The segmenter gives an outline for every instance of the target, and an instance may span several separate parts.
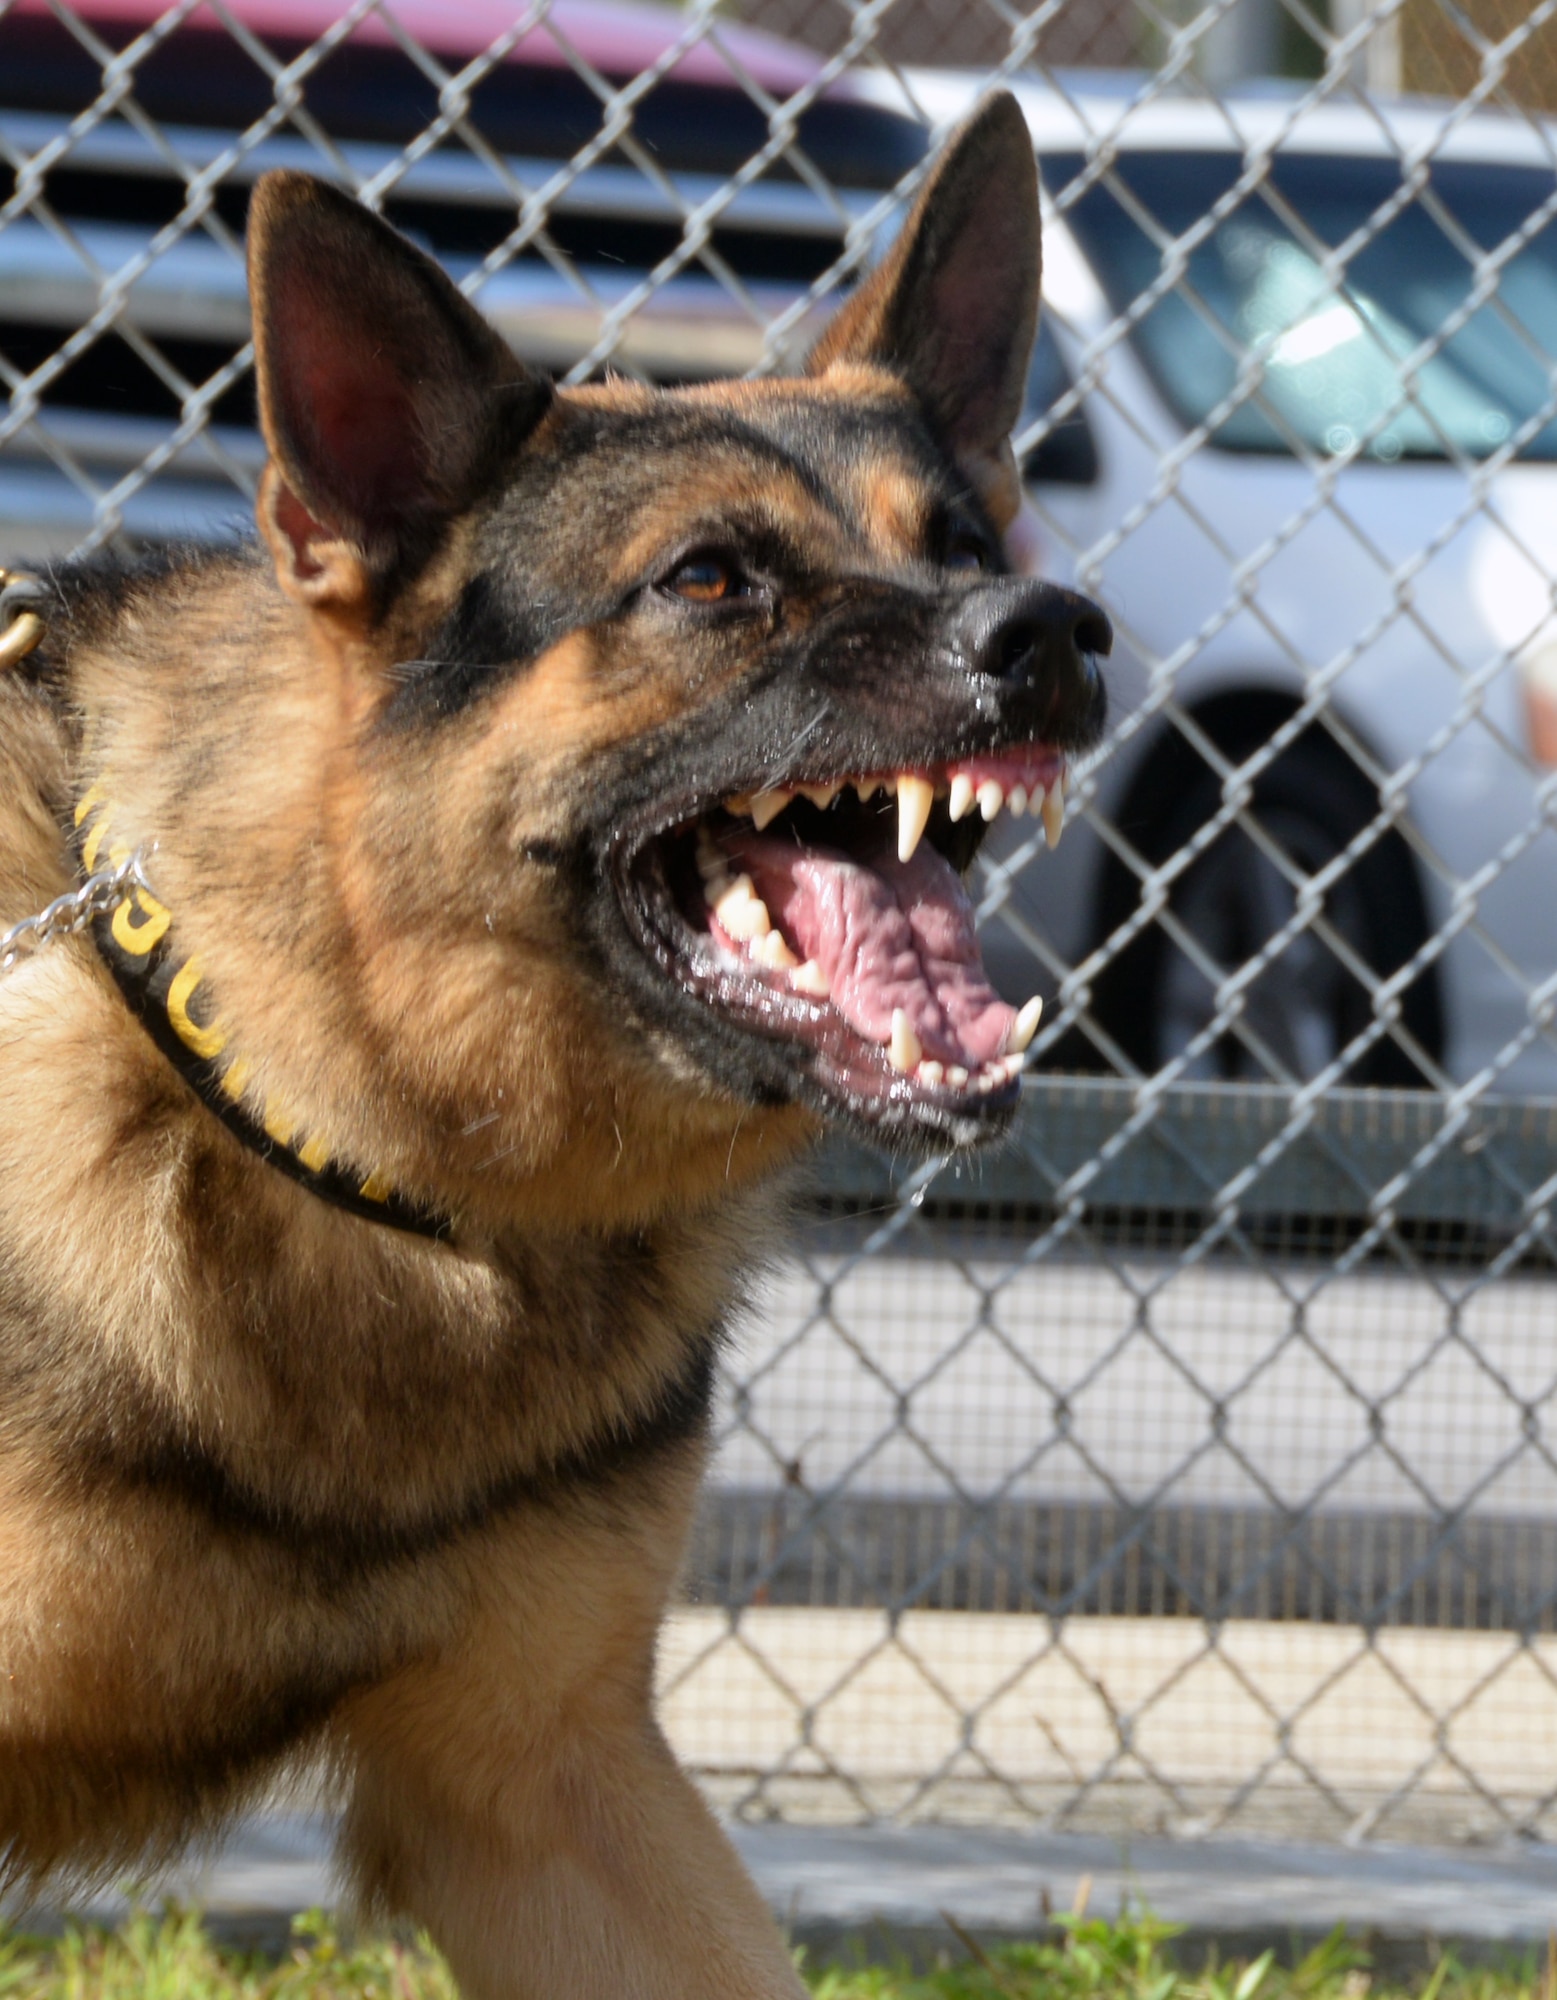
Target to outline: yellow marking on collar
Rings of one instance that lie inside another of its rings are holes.
[[[375,1202],[386,1202],[393,1192],[392,1184],[376,1169],[361,1183],[359,1192],[362,1197]]]
[[[283,1104],[273,1096],[267,1096],[262,1121],[263,1129],[271,1139],[290,1150],[292,1139],[296,1129],[296,1120],[286,1110]]]
[[[112,919],[112,934],[116,943],[129,955],[142,957],[150,954],[171,925],[171,912],[142,888],[137,888],[132,897],[119,904]],[[142,921],[135,921],[134,908],[137,903],[144,914]]]
[[[221,1088],[226,1095],[236,1102],[240,1100],[254,1071],[254,1063],[247,1055],[238,1055],[225,1070],[220,1079]]]
[[[113,813],[112,804],[106,804],[85,838],[82,849],[82,861],[85,872],[89,875],[95,871],[99,847],[109,828]]]
[[[78,829],[92,810],[107,799],[107,781],[101,778],[88,789],[76,806],[74,816],[74,824]]]
[[[297,1157],[310,1172],[317,1173],[329,1164],[331,1154],[329,1145],[322,1135],[316,1135],[304,1145],[296,1149]]]
[[[213,1061],[227,1045],[227,1031],[217,1023],[202,1029],[188,1014],[188,1003],[202,979],[204,970],[201,954],[196,953],[180,968],[171,981],[167,998],[167,1009],[169,1020],[180,1040],[197,1055]]]

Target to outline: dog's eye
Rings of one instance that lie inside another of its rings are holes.
[[[747,594],[748,586],[733,560],[716,551],[701,550],[686,558],[665,580],[661,587],[669,593],[689,602],[704,604],[720,602]]]

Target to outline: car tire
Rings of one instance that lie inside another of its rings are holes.
[[[1374,1019],[1367,987],[1309,926],[1298,932],[1244,994],[1244,1037],[1229,1029],[1189,1059],[1184,1080],[1278,1081],[1283,1070],[1302,1081],[1321,1073]],[[1214,1015],[1214,983],[1158,920],[1115,957],[1094,988],[1094,1018],[1131,1063],[1150,1074],[1184,1053]],[[1362,771],[1324,735],[1311,731],[1283,753],[1255,779],[1248,813],[1296,867],[1310,877],[1334,858],[1379,813],[1378,795]],[[1217,836],[1173,883],[1168,907],[1222,976],[1249,960],[1293,914],[1297,890],[1236,821]],[[1384,978],[1409,960],[1427,936],[1426,912],[1409,848],[1393,828],[1372,843],[1337,879],[1325,896],[1325,917],[1363,965]],[[1137,788],[1120,824],[1142,857],[1158,868],[1197,836],[1222,806],[1219,774],[1180,736]],[[1420,1066],[1392,1034],[1376,1038],[1338,1079],[1351,1084],[1416,1088],[1426,1082]],[[1434,1062],[1441,1052],[1442,1032],[1436,982],[1429,968],[1402,995],[1402,1025]],[[1106,938],[1140,906],[1138,875],[1111,856],[1101,935]],[[1269,738],[1274,722],[1252,730],[1212,731],[1232,762],[1241,763]]]

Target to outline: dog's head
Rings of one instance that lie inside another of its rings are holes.
[[[355,936],[383,962],[363,975],[410,1066],[477,1064],[521,1094],[576,1066],[576,1112],[609,1101],[617,1142],[640,1152],[662,1130],[686,1142],[689,1095],[724,1167],[732,1134],[801,1134],[819,1113],[899,1146],[964,1144],[1005,1126],[1029,1022],[988,987],[961,878],[1002,798],[1039,805],[1100,726],[1107,620],[1075,594],[1007,574],[1000,540],[1020,497],[1007,436],[1020,411],[1037,310],[1040,229],[1032,146],[1014,100],[997,97],[945,149],[890,257],[835,318],[800,378],[658,392],[619,382],[561,392],[523,366],[437,267],[362,208],[302,175],[270,175],[258,184],[249,229],[259,392],[269,451],[259,515],[281,581],[340,675],[352,753],[335,825],[359,905]]]

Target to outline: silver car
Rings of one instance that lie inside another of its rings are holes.
[[[1557,836],[1550,823],[1557,730],[1557,236],[1553,133],[1523,120],[1417,102],[1316,105],[1270,87],[1214,102],[1170,95],[1135,104],[1142,77],[1019,85],[1044,176],[1046,333],[1035,364],[1027,472],[1044,562],[1102,600],[1117,623],[1111,738],[1078,787],[1087,808],[1048,857],[1030,820],[1003,829],[989,886],[988,959],[1004,991],[1049,993],[1049,1062],[1215,1077],[1481,1080],[1497,1090],[1557,1093]],[[978,79],[919,73],[913,94],[938,119],[958,117]]]

